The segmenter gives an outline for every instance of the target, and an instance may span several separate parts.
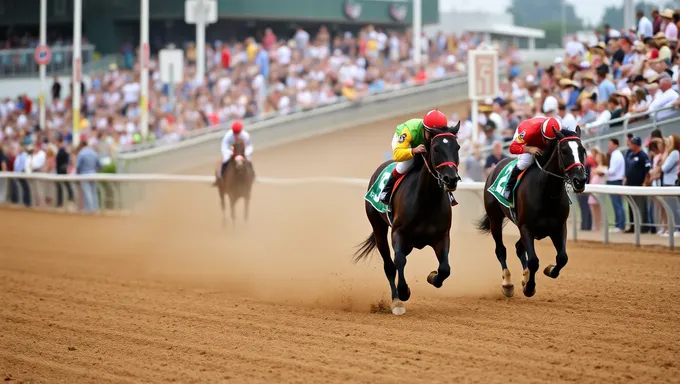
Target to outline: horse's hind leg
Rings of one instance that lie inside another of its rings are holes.
[[[232,222],[232,226],[233,224],[235,227],[236,221],[235,206],[237,199],[238,198],[232,197],[230,194],[229,198],[230,208],[230,214]]]
[[[557,252],[556,259],[556,265],[548,265],[544,270],[545,275],[554,279],[558,277],[562,268],[566,265],[568,261],[568,257],[566,251],[566,222],[563,226],[562,230],[558,233],[551,235],[550,237],[555,248]]]
[[[520,228],[521,239],[527,252],[528,259],[527,263],[529,272],[529,276],[523,289],[525,296],[532,297],[535,293],[536,284],[535,275],[539,267],[539,260],[535,251],[534,244],[534,238],[531,232],[526,225],[522,225]]]
[[[247,222],[249,218],[249,212],[250,196],[246,196],[244,199],[244,221],[246,221]]]
[[[493,220],[490,216],[490,230],[495,243],[495,253],[502,268],[502,285],[501,285],[504,296],[509,297],[514,296],[514,285],[511,279],[511,274],[507,266],[507,250],[504,245],[502,236],[503,218],[505,216],[494,216]]]

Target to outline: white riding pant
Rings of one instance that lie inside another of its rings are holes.
[[[397,163],[396,170],[399,173],[403,175],[404,174],[413,166],[414,160],[412,157],[411,159]],[[392,140],[391,145],[392,150],[394,151],[395,147],[400,143],[398,142],[399,138],[396,132]]]
[[[412,167],[414,163],[414,159],[410,159],[402,162],[398,162],[396,167],[396,171],[401,174],[403,175],[404,174]]]
[[[534,155],[533,155],[529,153],[523,153],[518,156],[517,167],[520,170],[524,170],[534,163],[534,159],[535,161]]]

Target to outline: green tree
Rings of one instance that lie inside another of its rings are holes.
[[[567,26],[578,26],[577,30],[581,28],[583,24],[582,20],[576,15],[573,5],[564,0],[512,0],[511,4],[506,11],[512,14],[516,25],[531,27],[537,27],[548,24],[555,23],[561,24],[562,20],[563,4],[564,6],[564,14]]]

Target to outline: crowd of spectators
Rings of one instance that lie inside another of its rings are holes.
[[[290,36],[277,36],[268,28],[259,39],[249,38],[244,41],[230,44],[217,41],[206,44],[206,76],[198,82],[195,77],[196,47],[191,41],[183,47],[186,61],[184,78],[172,89],[161,81],[157,60],[150,61],[149,118],[149,141],[168,143],[178,141],[193,131],[243,118],[257,118],[273,114],[283,115],[344,100],[356,101],[369,94],[439,79],[449,74],[464,72],[466,53],[481,43],[479,34],[448,36],[440,34],[432,38],[423,37],[423,64],[414,67],[410,33],[387,32],[369,25],[356,34],[346,32],[333,37],[324,26],[313,35],[301,28]],[[47,102],[45,127],[38,127],[38,102],[26,96],[0,101],[0,168],[8,171],[56,173],[60,169],[67,173],[76,172],[76,151],[69,147],[72,141],[71,84],[63,84],[55,76]],[[123,64],[112,63],[106,72],[91,74],[89,84],[81,83],[82,100],[81,119],[78,123],[81,140],[98,153],[102,172],[115,171],[115,156],[118,151],[142,142],[140,125],[140,73],[133,46],[123,48]],[[57,167],[54,160],[62,147],[73,160],[64,167]],[[513,60],[517,55],[510,51],[506,60]],[[29,159],[19,167],[19,159]]]
[[[661,120],[677,114],[675,108],[680,107],[680,56],[677,43],[680,13],[667,9],[660,12],[655,9],[648,18],[642,11],[637,11],[638,27],[628,30],[616,30],[606,26],[596,33],[597,43],[591,46],[571,36],[566,43],[564,55],[556,58],[551,66],[543,67],[535,63],[533,69],[518,76],[513,76],[502,86],[501,93],[497,98],[483,102],[479,109],[478,137],[472,137],[475,128],[469,114],[463,117],[461,136],[468,139],[470,156],[466,160],[469,180],[481,181],[504,156],[502,144],[512,141],[517,125],[525,119],[540,115],[558,117],[565,128],[573,130],[578,124],[586,137],[594,137],[621,130],[624,118],[630,123],[641,122],[652,117]],[[673,186],[678,184],[678,152],[680,146],[677,129],[664,135],[658,130],[645,139],[631,134],[623,144],[612,138],[607,148],[588,147],[587,169],[590,183],[637,186]],[[667,219],[662,209],[643,196],[634,199],[643,212],[642,222],[656,224],[643,226],[642,231],[668,236]],[[593,196],[581,195],[579,201],[582,213],[581,230],[600,230],[601,209],[606,209]],[[632,232],[633,228],[625,228],[625,215],[621,197],[613,196],[611,201],[616,223],[611,232]],[[672,197],[667,199],[676,217],[676,223],[680,223],[678,198]],[[493,146],[493,153],[483,160],[480,147]],[[621,150],[625,143],[625,155]]]

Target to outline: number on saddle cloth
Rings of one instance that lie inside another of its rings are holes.
[[[511,175],[513,168],[516,166],[517,160],[515,159],[506,164],[496,177],[494,181],[487,190],[490,193],[498,200],[498,202],[507,208],[510,208],[510,204],[503,195]],[[514,194],[517,189],[520,183],[521,178],[518,177],[518,179],[513,190],[509,193]]]
[[[364,196],[365,200],[369,202],[378,212],[382,213],[386,213],[388,209],[387,205],[381,202],[379,197],[387,182],[394,168],[396,167],[397,163],[393,162],[383,169],[383,170],[378,176],[373,184]],[[396,184],[393,190],[393,195],[396,190]]]

